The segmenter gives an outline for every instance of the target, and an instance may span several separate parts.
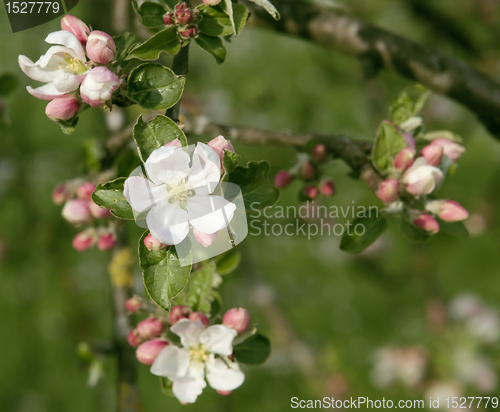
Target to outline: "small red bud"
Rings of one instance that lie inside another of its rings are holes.
[[[189,314],[188,319],[192,321],[201,321],[203,325],[207,326],[209,323],[209,319],[203,313],[199,312],[193,312]]]
[[[275,177],[274,183],[277,188],[284,188],[286,187],[292,182],[293,178],[291,174],[287,171],[279,171]]]
[[[232,394],[232,391],[228,390],[229,391],[217,390],[217,393],[220,395],[224,396],[228,396]]]
[[[250,324],[250,316],[247,310],[243,308],[232,308],[226,312],[223,316],[223,324],[235,330],[239,334],[245,332],[248,328]]]
[[[152,236],[150,232],[144,239],[144,244],[149,251],[158,251],[162,249],[167,247],[167,245],[162,243]]]
[[[148,318],[139,322],[137,326],[137,332],[140,337],[144,339],[154,338],[160,335],[164,330],[166,326],[164,322],[157,318]]]
[[[311,163],[307,160],[302,164],[300,171],[301,175],[301,176],[303,180],[308,180],[312,179],[315,175],[315,170]]]
[[[152,365],[159,354],[169,343],[165,340],[161,339],[153,339],[140,344],[136,351],[136,356],[139,361],[140,362],[147,365]]]
[[[312,159],[319,163],[322,162],[327,159],[328,155],[328,151],[325,145],[321,144],[317,144],[311,151],[311,155]]]
[[[143,302],[136,296],[134,296],[126,300],[125,304],[125,308],[131,313],[135,313],[142,309],[144,306]]]
[[[175,24],[175,21],[173,13],[169,12],[163,16],[163,22],[165,26],[170,26]]]
[[[89,182],[86,182],[82,184],[77,188],[77,197],[80,199],[86,200],[90,200],[91,196],[94,191],[96,187],[97,186]]]
[[[136,347],[140,345],[142,341],[142,339],[138,336],[137,331],[137,330],[133,329],[135,330],[130,331],[127,338],[128,342],[132,347]]]
[[[311,186],[306,186],[303,191],[303,194],[308,198],[312,200],[316,198],[318,195],[318,188],[315,186],[309,185]]]
[[[329,179],[321,183],[320,190],[323,195],[327,196],[331,196],[335,194],[335,188],[333,180]]]
[[[429,215],[424,213],[415,218],[413,222],[416,227],[421,229],[429,233],[430,234],[434,234],[438,233],[440,228],[438,223],[436,219]]]
[[[63,184],[61,184],[55,188],[52,194],[52,198],[53,202],[57,205],[61,205],[70,199],[71,199],[72,195],[71,191],[68,186],[69,185]]]
[[[102,251],[104,251],[109,250],[113,248],[116,242],[116,237],[115,233],[106,233],[102,235],[98,238],[97,244],[97,248]]]

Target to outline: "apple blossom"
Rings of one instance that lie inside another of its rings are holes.
[[[320,190],[323,195],[327,196],[331,196],[335,194],[335,188],[334,183],[332,179],[327,179],[320,184]]]
[[[113,248],[116,242],[116,235],[115,233],[111,233],[107,232],[109,233],[104,233],[99,236],[97,243],[97,248],[102,251],[109,250]]]
[[[199,321],[203,323],[203,325],[208,326],[209,322],[209,320],[206,316],[206,315],[201,312],[193,312],[189,314],[188,319],[192,321]]]
[[[466,149],[461,145],[445,138],[439,138],[434,140],[429,144],[435,146],[439,146],[443,148],[443,153],[453,161],[458,160],[465,151]]]
[[[187,39],[191,37],[195,37],[198,35],[198,31],[197,27],[192,25],[191,27],[190,25],[187,29],[179,31],[180,36],[185,39]]]
[[[163,22],[165,26],[168,26],[175,25],[175,23],[174,14],[171,12],[167,12],[163,17]]]
[[[62,213],[63,218],[69,222],[76,225],[91,222],[92,218],[87,201],[80,199],[74,199],[67,202],[63,208]]]
[[[229,359],[233,352],[232,344],[234,338],[237,334],[236,331],[223,325],[215,325],[206,327],[199,321],[194,322],[186,319],[182,319],[170,328],[172,332],[180,336],[182,348],[172,345],[168,346],[159,353],[151,368],[151,372],[156,375],[165,377],[173,381],[172,389],[175,396],[182,402],[193,404],[206,386],[205,377],[211,387],[217,390],[226,391],[234,390],[244,382],[244,375],[241,371],[237,362]]]
[[[125,304],[125,308],[131,313],[136,313],[144,307],[144,306],[143,302],[136,296],[134,296],[126,300]]]
[[[97,186],[89,182],[85,182],[78,187],[76,193],[78,198],[85,200],[91,200],[91,196],[94,191],[96,187]]]
[[[321,144],[317,144],[311,151],[311,157],[314,161],[319,162],[323,162],[328,156],[328,151],[325,145]]]
[[[193,228],[193,233],[194,237],[198,243],[200,243],[202,246],[207,247],[211,245],[214,241],[216,238],[218,234],[218,232],[216,232],[212,234],[208,234],[201,232],[195,228]]]
[[[116,47],[114,42],[111,36],[106,33],[101,31],[95,30],[90,33],[87,40],[86,50],[89,58],[92,62],[105,65],[111,62],[115,57],[116,51]]]
[[[421,156],[425,157],[425,160],[426,158],[428,164],[432,166],[437,166],[441,163],[442,157],[444,153],[443,148],[442,146],[434,145],[429,145],[425,146],[421,151]]]
[[[157,337],[164,331],[166,326],[164,322],[157,318],[151,317],[152,318],[147,318],[141,321],[137,325],[137,332],[140,337],[144,339],[148,339],[152,338]]]
[[[95,231],[93,228],[86,230],[79,233],[73,238],[72,245],[76,251],[82,252],[88,249],[94,245],[96,241],[96,235]]]
[[[376,193],[380,200],[386,203],[394,202],[399,196],[398,189],[399,183],[397,179],[388,179],[381,182],[381,183],[377,192]]]
[[[212,194],[220,179],[220,159],[212,148],[202,143],[198,143],[192,157],[192,167],[188,166],[191,160],[189,155],[185,151],[174,146],[163,146],[153,151],[145,163],[145,168],[148,174],[149,179],[141,176],[132,176],[127,179],[124,186],[124,194],[132,209],[140,213],[147,211],[146,223],[152,235],[164,244],[176,245],[183,241],[188,234],[190,225],[202,233],[213,234],[226,227],[233,217],[236,206],[222,197]]]
[[[142,340],[139,336],[137,332],[137,330],[133,329],[135,330],[130,331],[127,337],[128,342],[130,346],[135,347],[139,346],[142,342]]]
[[[170,312],[169,317],[169,321],[171,325],[173,325],[182,319],[188,318],[189,314],[191,313],[191,309],[189,307],[181,305],[175,305],[177,306],[173,306]]]
[[[61,29],[70,32],[75,35],[82,45],[85,46],[88,37],[90,32],[90,28],[80,19],[74,16],[66,14],[61,21]]]
[[[45,112],[47,116],[50,120],[57,121],[62,121],[70,119],[77,114],[80,108],[80,100],[75,96],[71,94],[67,94],[60,97],[58,97],[49,102],[46,107]]]
[[[19,64],[23,72],[32,79],[46,84],[35,89],[27,87],[28,92],[39,99],[47,100],[51,100],[64,95],[77,89],[85,78],[89,68],[86,61],[85,52],[80,42],[76,36],[68,31],[62,30],[56,32],[50,33],[45,40],[48,44],[57,44],[54,46],[50,47],[46,54],[40,57],[38,61],[34,63],[28,58],[22,55],[19,56]]]
[[[435,234],[439,232],[439,224],[436,219],[435,219],[431,216],[427,214],[423,213],[416,217],[413,221],[414,225],[418,228],[423,230],[429,233],[430,234]]]
[[[311,163],[307,160],[305,160],[301,166],[300,171],[301,176],[303,180],[309,180],[313,178],[315,174],[315,170]]]
[[[144,244],[149,251],[158,251],[167,247],[168,245],[162,243],[156,239],[149,233],[144,239]]]
[[[444,221],[448,222],[452,222],[461,221],[467,219],[469,215],[468,211],[462,206],[458,202],[451,200],[434,200],[426,203],[426,210],[436,215]]]
[[[220,395],[224,396],[228,396],[232,394],[232,391],[227,391],[217,390],[217,393]]]
[[[104,219],[108,218],[112,216],[109,210],[105,208],[103,208],[94,203],[92,199],[91,199],[87,202],[89,202],[89,208],[91,213],[94,218],[99,219]]]
[[[396,171],[401,172],[400,173],[404,171],[413,164],[414,160],[415,152],[416,154],[415,149],[414,149],[410,147],[404,147],[396,156],[394,160],[394,166],[396,170]]]
[[[140,362],[147,365],[153,365],[153,364],[158,356],[165,348],[169,346],[168,340],[160,339],[153,339],[143,343],[139,345],[136,351],[136,356],[139,361]]]
[[[292,182],[293,178],[291,174],[287,171],[279,171],[276,175],[274,181],[275,186],[278,188],[284,188],[286,187]]]
[[[218,5],[221,1],[222,0],[202,0],[205,5],[210,6],[214,6]]]
[[[99,107],[104,105],[106,101],[110,100],[113,93],[119,86],[120,82],[117,76],[111,71],[105,67],[99,66],[101,67],[96,67],[90,70],[83,81],[80,89],[80,93],[83,101],[90,105],[92,107]]]
[[[245,332],[248,328],[250,324],[250,317],[249,313],[246,309],[242,308],[232,308],[226,312],[223,316],[223,324],[235,330],[239,334]]]
[[[304,188],[303,191],[304,196],[311,200],[314,200],[318,195],[318,189],[317,187],[313,185],[309,185]]]
[[[57,205],[61,205],[67,201],[72,198],[73,194],[70,188],[67,184],[61,184],[55,188],[52,194],[52,201]]]
[[[221,171],[224,172],[223,164],[222,163],[224,152],[224,150],[228,150],[234,153],[235,151],[233,146],[230,141],[225,139],[222,135],[220,135],[215,138],[206,144],[213,149],[216,152],[220,159]]]
[[[418,157],[411,167],[404,173],[402,180],[406,185],[406,190],[413,195],[426,195],[431,193],[441,181],[444,176],[441,170],[433,166],[428,165],[427,160],[423,157]]]

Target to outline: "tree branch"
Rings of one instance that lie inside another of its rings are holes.
[[[500,84],[467,64],[440,53],[428,47],[369,24],[339,11],[301,0],[273,0],[282,17],[279,21],[273,20],[263,9],[250,2],[244,2],[252,13],[251,23],[312,41],[337,51],[352,55],[360,59],[367,75],[373,75],[381,68],[397,72],[461,103],[471,110],[496,138],[500,138]]]

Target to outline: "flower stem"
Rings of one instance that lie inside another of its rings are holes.
[[[172,69],[176,75],[184,75],[184,76],[188,73],[189,63],[189,43],[187,45],[181,48],[177,55],[174,56],[173,62]],[[174,122],[179,123],[179,118],[180,106],[181,102],[180,99],[177,103],[166,111],[166,116],[172,119]]]

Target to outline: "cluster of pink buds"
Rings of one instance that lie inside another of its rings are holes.
[[[167,12],[163,17],[163,22],[166,27],[176,26],[181,40],[186,40],[190,38],[194,38],[198,36],[198,29],[197,24],[201,17],[198,10],[190,8],[185,2],[179,2],[172,11]]]
[[[299,155],[298,161],[294,167],[288,171],[281,171],[276,174],[274,182],[277,188],[285,188],[296,178],[302,180],[305,184],[302,190],[301,197],[305,200],[313,200],[317,198],[320,193],[326,196],[332,196],[335,192],[335,186],[333,180],[329,178],[321,178],[323,167],[329,157],[328,151],[325,145],[319,144],[312,148],[311,152]]]
[[[116,235],[115,230],[112,224],[96,227],[96,223],[103,220],[111,217],[109,210],[102,208],[94,203],[91,197],[96,185],[89,182],[68,182],[58,186],[53,192],[52,197],[55,204],[59,205],[63,205],[62,214],[63,218],[75,226],[92,225],[75,236],[72,243],[74,248],[78,251],[82,252],[95,245],[100,250],[109,250],[115,245],[116,239]]]

